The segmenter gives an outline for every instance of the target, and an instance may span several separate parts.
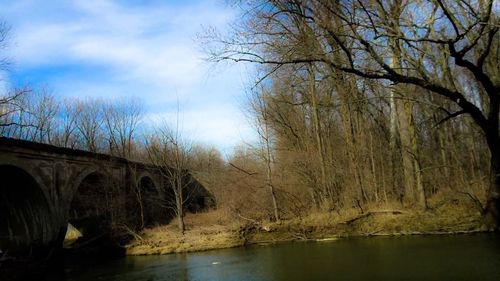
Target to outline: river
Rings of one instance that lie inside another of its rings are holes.
[[[144,256],[128,257],[113,261],[66,266],[63,273],[54,274],[50,279],[70,281],[96,280],[137,281],[182,280],[199,281],[211,280],[218,281],[253,281],[334,280],[338,281],[349,280],[359,281],[364,280],[376,281],[405,280],[452,280],[456,281],[465,280],[500,280],[500,236],[493,234],[478,234],[474,235],[385,237],[341,239],[327,242],[299,242],[218,250],[204,252],[158,256]]]

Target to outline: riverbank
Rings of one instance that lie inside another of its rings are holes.
[[[197,214],[188,214],[185,219],[187,228],[184,236],[179,232],[175,223],[144,230],[133,242],[126,246],[126,255],[151,255],[211,250],[241,246],[251,244],[312,240],[323,241],[334,240],[342,237],[361,236],[436,234],[451,234],[481,232],[488,231],[477,208],[470,202],[454,200],[436,205],[428,210],[416,210],[409,208],[396,208],[398,204],[379,206],[371,206],[362,212],[359,208],[355,208],[338,212],[316,212],[303,217],[285,220],[278,223],[254,221],[248,218],[238,217],[232,217],[222,210],[214,210],[209,212]]]

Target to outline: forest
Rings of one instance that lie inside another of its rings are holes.
[[[141,101],[133,98],[117,100],[93,99],[63,99],[44,88],[25,88],[8,90],[0,100],[0,135],[76,149],[109,154],[143,162],[170,165],[188,170],[215,196],[217,208],[233,219],[278,222],[317,213],[341,213],[347,210],[357,210],[362,214],[372,210],[408,210],[427,212],[446,202],[459,200],[484,217],[488,224],[498,226],[500,206],[500,145],[499,122],[500,98],[500,37],[500,8],[493,0],[427,1],[414,0],[388,1],[257,0],[233,2],[242,14],[227,33],[209,27],[196,38],[204,48],[209,64],[245,63],[255,66],[245,105],[245,112],[259,137],[256,143],[243,143],[225,158],[217,149],[183,138],[175,121],[148,124]],[[158,154],[171,156],[158,159]],[[1,33],[8,32],[4,25]]]

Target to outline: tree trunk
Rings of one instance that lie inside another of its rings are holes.
[[[500,230],[500,123],[500,103],[499,92],[487,93],[490,98],[490,106],[487,123],[482,126],[491,155],[490,162],[490,181],[489,188],[485,210],[486,214],[492,217],[496,230]]]
[[[404,197],[406,202],[413,203],[415,199],[415,189],[416,187],[413,158],[411,154],[412,148],[411,125],[410,119],[411,117],[408,113],[411,106],[408,101],[400,101],[398,109],[399,129],[400,138],[401,142],[401,152],[403,168],[404,182]]]
[[[319,115],[319,111],[317,103],[317,96],[315,82],[315,73],[314,69],[312,65],[308,65],[309,78],[310,88],[311,107],[314,129],[314,135],[315,137],[317,154],[320,161],[321,182],[321,186],[323,198],[322,197],[324,207],[331,208],[334,200],[333,195],[329,187],[329,183],[327,182],[326,167],[326,163],[325,159],[324,150],[323,140],[320,121]]]
[[[397,141],[399,136],[398,125],[398,116],[395,97],[396,93],[395,89],[391,89],[389,98],[390,110],[390,127],[389,144],[390,166],[390,171],[391,176],[390,181],[392,191],[396,192],[401,199],[404,193],[404,192],[399,185],[401,181],[400,180],[400,171],[398,168],[400,165],[401,159],[401,155],[398,149],[397,145]]]
[[[415,124],[413,113],[413,105],[411,104],[408,109],[407,115],[410,117],[410,124],[409,130],[410,128],[411,143],[413,162],[413,170],[415,178],[415,185],[416,183],[415,190],[416,194],[415,194],[418,206],[422,208],[427,208],[427,202],[426,200],[422,177],[422,171],[419,159],[419,154]]]
[[[280,222],[279,210],[278,208],[276,196],[275,192],[274,187],[271,183],[269,186],[269,187],[271,195],[273,206],[274,216],[275,222]]]
[[[500,142],[498,137],[496,143],[488,142],[491,153],[490,174],[490,183],[486,205],[485,211],[487,215],[491,216],[496,227],[499,228],[500,224]]]
[[[183,209],[183,205],[182,184],[182,179],[179,175],[176,180],[175,200],[176,202],[176,214],[178,222],[178,227],[182,235],[184,235],[185,229]]]
[[[267,183],[269,187],[272,201],[273,205],[274,218],[276,222],[280,221],[279,211],[276,196],[275,190],[273,182],[273,173],[271,165],[272,165],[272,156],[269,137],[270,139],[267,116],[266,116],[264,125],[264,129],[266,152],[265,161],[266,159],[266,175]],[[266,109],[263,110],[266,111],[262,114],[267,114]]]
[[[144,208],[142,194],[141,190],[142,186],[141,187],[139,183],[139,186],[137,187],[136,192],[137,200],[139,204],[140,218],[140,227],[142,230],[145,226],[144,215]]]
[[[176,212],[178,223],[178,227],[181,234],[184,234],[185,228],[185,226],[183,218],[183,213],[182,200],[179,195],[178,197],[176,194],[176,204],[177,204],[176,208],[177,208]]]

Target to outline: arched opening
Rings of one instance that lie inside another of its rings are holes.
[[[0,250],[2,254],[15,255],[36,254],[39,248],[46,246],[50,242],[52,232],[51,225],[51,213],[50,208],[42,191],[34,178],[23,169],[9,165],[0,165]]]
[[[205,188],[202,184],[195,179],[190,176],[189,182],[189,186],[185,189],[187,189],[187,200],[186,205],[189,212],[194,213],[203,212],[211,208],[215,207],[215,202],[212,194],[207,190]]]
[[[138,225],[140,228],[151,227],[158,224],[168,223],[171,218],[168,211],[165,207],[165,200],[161,197],[160,193],[151,178],[147,176],[142,176],[138,182],[138,185],[136,189],[135,194],[137,202],[138,214]]]
[[[97,247],[101,248],[103,243],[107,242],[113,234],[113,228],[120,225],[120,219],[124,216],[121,205],[121,200],[111,178],[99,172],[94,172],[86,176],[80,183],[72,200],[68,215],[69,223],[68,231],[65,242],[65,247],[76,249]]]

